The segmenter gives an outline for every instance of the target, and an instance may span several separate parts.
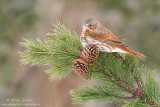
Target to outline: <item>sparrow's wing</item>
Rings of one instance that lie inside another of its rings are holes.
[[[111,46],[122,46],[127,47],[122,41],[113,34],[107,29],[105,29],[104,32],[96,33],[98,32],[90,32],[89,35],[91,37],[94,39],[99,41],[103,43],[106,43]]]

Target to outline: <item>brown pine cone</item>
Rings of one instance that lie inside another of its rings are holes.
[[[85,74],[88,70],[88,66],[86,62],[82,59],[76,59],[72,61],[72,72],[73,70],[76,74],[81,75]]]
[[[81,57],[87,62],[92,62],[96,61],[97,58],[99,54],[99,50],[97,46],[95,45],[89,45],[85,48],[84,48],[81,54]]]

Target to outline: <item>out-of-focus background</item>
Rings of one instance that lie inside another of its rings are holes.
[[[8,98],[31,99],[33,103],[40,103],[42,107],[108,107],[113,107],[117,106],[113,103],[107,104],[103,104],[91,101],[86,104],[82,105],[78,104],[72,104],[72,100],[68,93],[72,89],[76,88],[83,84],[91,84],[86,81],[82,80],[76,75],[74,73],[70,73],[70,75],[63,79],[59,81],[49,81],[47,73],[41,72],[49,68],[46,66],[38,66],[20,65],[19,60],[19,56],[17,52],[25,49],[19,46],[19,42],[23,42],[23,38],[41,38],[42,40],[47,37],[45,35],[56,21],[57,20],[61,21],[68,28],[76,31],[79,35],[82,28],[82,24],[84,20],[91,17],[95,18],[101,22],[105,26],[109,29],[117,36],[125,38],[124,42],[128,45],[133,49],[138,51],[144,54],[149,58],[144,62],[140,62],[151,68],[156,70],[156,79],[159,84],[160,68],[160,0],[0,0],[0,104],[4,103]],[[17,106],[20,107],[28,107],[26,106]],[[4,107],[1,104],[0,107]]]

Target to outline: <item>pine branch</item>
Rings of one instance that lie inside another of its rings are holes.
[[[120,87],[124,89],[128,92],[132,94],[134,94],[134,93],[136,89],[135,87],[131,86],[130,86],[125,82],[123,81],[114,74],[111,72],[111,75],[110,75],[106,72],[103,70],[100,71],[105,74],[107,77],[111,79],[114,78],[113,82],[114,82]]]
[[[133,69],[131,69],[131,71],[133,73],[134,76],[134,78],[138,86],[138,89],[136,89],[135,87],[134,88],[135,91],[134,92],[133,91],[131,91],[131,89],[130,89],[130,93],[132,93],[134,99],[136,96],[139,96],[141,100],[141,99],[146,101],[146,103],[150,104],[150,105],[153,105],[153,106],[156,105],[154,102],[154,101],[151,101],[151,99],[148,98],[145,98],[145,96],[143,95],[143,90],[142,90],[141,84],[138,78],[137,78],[137,76],[135,75],[135,73]],[[122,56],[119,55],[116,55],[114,54],[114,56],[116,56],[117,57],[118,56],[118,58],[124,62],[123,64],[125,64],[126,66],[128,66],[127,62],[124,59]],[[126,86],[127,87],[128,85]],[[121,87],[124,88],[124,87]],[[132,92],[133,92],[133,93]],[[135,96],[135,97],[134,97]]]
[[[50,37],[42,41],[38,39],[34,40],[30,39],[24,39],[24,41],[19,44],[27,49],[23,52],[19,52],[21,58],[20,61],[22,64],[41,65],[46,65],[54,67],[46,71],[49,75],[51,80],[56,79],[60,79],[65,77],[72,71],[73,64],[72,66],[73,61],[77,61],[74,66],[84,67],[82,70],[89,70],[84,72],[82,72],[86,75],[80,75],[85,77],[89,80],[92,79],[98,83],[90,87],[86,86],[79,89],[74,89],[69,92],[73,96],[74,103],[85,103],[91,100],[99,101],[107,103],[108,102],[116,102],[126,107],[143,107],[156,106],[154,107],[160,106],[160,92],[159,87],[154,79],[154,71],[147,68],[143,66],[139,66],[138,61],[136,58],[130,55],[126,54],[112,53],[114,54],[100,52],[98,57],[95,62],[89,62],[83,65],[84,59],[78,60],[74,60],[82,57],[80,52],[83,51],[78,35],[65,27],[65,26],[57,22],[57,24],[53,25],[53,29],[51,29],[51,32],[47,34]],[[136,83],[138,87],[135,86],[135,82]],[[124,101],[125,105],[121,103]],[[76,73],[83,74],[79,73],[80,70]]]
[[[20,52],[19,53],[21,58],[20,61],[23,64],[28,64],[35,65],[39,64],[40,65],[45,65],[52,66],[55,68],[47,70],[46,73],[50,75],[50,78],[51,80],[56,79],[60,79],[68,75],[71,71],[71,64],[72,60],[78,57],[79,57],[78,50],[81,49],[81,44],[79,40],[78,36],[75,32],[71,32],[70,30],[65,28],[63,24],[62,26],[58,21],[56,25],[53,25],[54,29],[51,29],[51,32],[47,34],[50,38],[45,39],[44,42],[38,39],[35,40],[25,39],[24,38],[25,42],[21,42],[20,45],[26,48],[26,51]]]

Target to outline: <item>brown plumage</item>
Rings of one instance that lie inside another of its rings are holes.
[[[110,31],[104,27],[103,26],[102,24],[97,21],[93,19],[88,19],[83,26],[83,28],[80,39],[81,39],[82,46],[85,48],[87,45],[92,44],[96,45],[99,49],[100,51],[112,53],[112,52],[116,52],[127,53],[137,57],[138,58],[142,60],[145,60],[146,56],[140,53],[130,49],[122,42],[122,40],[117,37]]]
[[[145,61],[146,56],[136,51],[132,50],[127,47],[118,47],[123,50],[127,53],[132,55],[144,61]]]

